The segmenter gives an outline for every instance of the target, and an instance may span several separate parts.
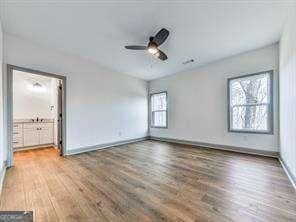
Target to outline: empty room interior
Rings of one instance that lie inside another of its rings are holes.
[[[131,222],[135,221],[254,222],[296,222],[296,2],[292,0],[216,1],[118,1],[62,1],[30,0],[10,1],[0,0],[0,221],[62,221],[88,221]]]

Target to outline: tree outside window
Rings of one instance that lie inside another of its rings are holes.
[[[272,133],[272,71],[266,71],[268,72],[263,72],[240,77],[232,78],[228,80],[228,84],[229,118],[229,130],[235,132],[265,133]]]

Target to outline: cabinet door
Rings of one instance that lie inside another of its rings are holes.
[[[24,129],[23,135],[24,137],[24,146],[32,146],[39,145],[39,131],[35,129]]]
[[[52,144],[53,142],[53,129],[51,128],[47,129],[41,128],[43,129],[39,130],[40,136],[40,144]]]

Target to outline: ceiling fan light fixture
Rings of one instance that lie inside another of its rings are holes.
[[[168,59],[167,55],[162,51],[158,48],[158,47],[164,43],[167,38],[169,34],[169,32],[167,29],[163,28],[158,32],[157,33],[154,37],[152,35],[149,39],[149,42],[147,46],[133,45],[129,45],[125,46],[126,49],[133,50],[146,50],[155,58],[159,59],[163,61]]]
[[[158,53],[158,49],[155,47],[151,47],[153,46],[149,47],[148,48],[148,52],[154,55],[154,54]]]

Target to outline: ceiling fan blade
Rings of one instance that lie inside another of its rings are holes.
[[[166,54],[160,50],[158,48],[158,52],[152,55],[154,56],[154,57],[164,61],[165,60],[169,59],[168,58]]]
[[[132,45],[128,45],[130,46],[125,46],[126,49],[135,50],[145,50],[148,48],[146,46]]]
[[[164,28],[160,30],[153,39],[153,42],[157,44],[158,46],[164,43],[164,42],[167,38],[169,35],[169,31],[166,29]]]

